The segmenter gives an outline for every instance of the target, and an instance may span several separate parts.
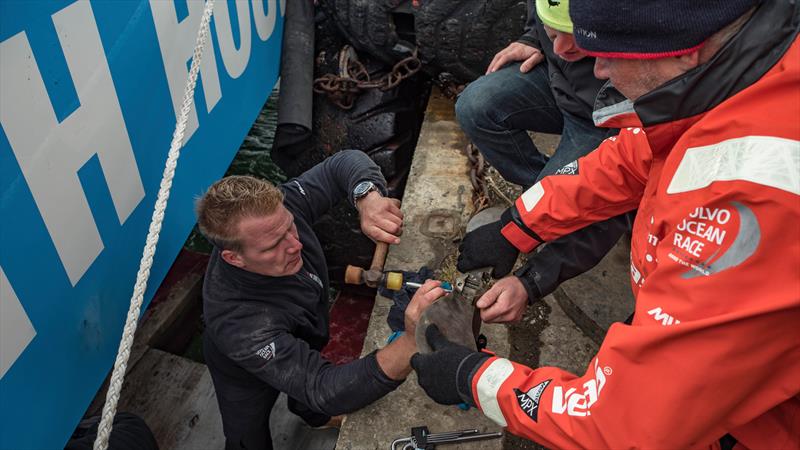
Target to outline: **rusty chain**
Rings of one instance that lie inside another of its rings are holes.
[[[396,87],[404,80],[417,73],[422,68],[415,49],[412,55],[405,58],[396,63],[390,72],[375,80],[371,79],[368,71],[363,64],[354,58],[340,58],[341,65],[346,65],[346,69],[342,75],[326,74],[314,80],[314,92],[320,94],[327,94],[329,100],[341,108],[347,110],[352,108],[356,98],[363,90],[376,88],[385,91]]]
[[[473,189],[473,196],[472,200],[474,209],[476,212],[481,210],[489,205],[490,200],[487,183],[485,179],[486,165],[485,159],[474,144],[470,142],[467,144],[466,153],[470,163],[470,179]]]

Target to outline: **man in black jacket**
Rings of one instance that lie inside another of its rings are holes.
[[[328,273],[320,242],[312,231],[314,220],[346,196],[360,213],[362,231],[373,240],[398,244],[402,225],[402,215],[397,201],[385,197],[385,182],[377,166],[361,151],[341,151],[300,176],[277,187],[252,177],[229,177],[216,182],[198,202],[198,224],[205,236],[215,245],[207,270],[203,288],[205,322],[204,355],[213,379],[222,417],[227,448],[272,449],[269,415],[279,393],[284,392],[289,396],[289,408],[312,426],[323,425],[333,416],[358,410],[395,389],[410,371],[409,359],[415,350],[413,329],[422,310],[445,292],[433,281],[428,281],[418,290],[406,312],[406,334],[380,350],[347,364],[337,366],[323,358],[320,352],[329,339]]]
[[[543,177],[556,173],[568,173],[576,167],[574,161],[595,149],[605,137],[616,134],[616,129],[596,128],[592,118],[594,100],[605,83],[593,76],[594,58],[588,57],[576,46],[568,13],[568,1],[528,0],[529,15],[524,35],[496,55],[488,67],[485,75],[469,85],[457,100],[456,113],[462,128],[486,158],[504,178],[527,189]],[[537,254],[531,255],[526,264],[512,275],[499,280],[477,303],[485,322],[506,322],[520,320],[527,304],[553,292],[561,282],[581,274],[598,263],[630,226],[633,213],[598,223],[544,246]],[[464,236],[457,268],[462,272],[492,264],[494,277],[503,277],[511,271],[517,255],[493,251],[493,238],[499,234],[497,223],[484,226]],[[554,154],[549,160],[538,151],[528,134],[528,130],[547,133],[561,133],[561,140]]]

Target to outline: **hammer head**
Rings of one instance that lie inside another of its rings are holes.
[[[370,287],[376,288],[380,286],[384,277],[383,271],[375,268],[368,270],[356,266],[348,265],[345,271],[345,283],[350,284],[365,284]]]
[[[364,283],[370,287],[376,288],[380,286],[384,276],[383,271],[375,268],[371,268],[371,269],[364,271],[363,274]]]

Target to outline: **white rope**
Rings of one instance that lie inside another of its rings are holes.
[[[202,55],[209,31],[209,25],[213,10],[214,0],[207,0],[200,24],[182,104],[168,155],[148,233],[127,317],[102,413],[102,419],[98,428],[98,434],[94,444],[94,450],[106,450],[128,362],[140,311],[161,228],[184,135],[187,120],[191,107]]]

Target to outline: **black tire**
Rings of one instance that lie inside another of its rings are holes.
[[[411,0],[326,0],[319,4],[328,17],[332,18],[347,41],[360,51],[365,52],[386,64],[393,64],[408,55],[403,50],[408,44],[417,46],[424,70],[432,76],[436,76],[443,72],[451,74],[456,82],[461,83],[472,81],[482,74],[496,52],[515,40],[522,34],[527,15],[525,0],[421,0],[418,8],[411,7]]]
[[[423,3],[423,7],[416,13],[416,40],[423,65],[432,75],[437,75],[441,72],[447,72],[454,76],[457,81],[464,82],[472,81],[482,75],[496,53],[521,36],[527,16],[526,2],[518,0],[432,0]]]
[[[398,42],[399,38],[393,16],[395,9],[399,6],[409,1],[407,0],[325,0],[318,3],[328,17],[332,19],[347,41],[357,49],[370,55],[390,66],[402,58],[402,55],[393,49]]]

